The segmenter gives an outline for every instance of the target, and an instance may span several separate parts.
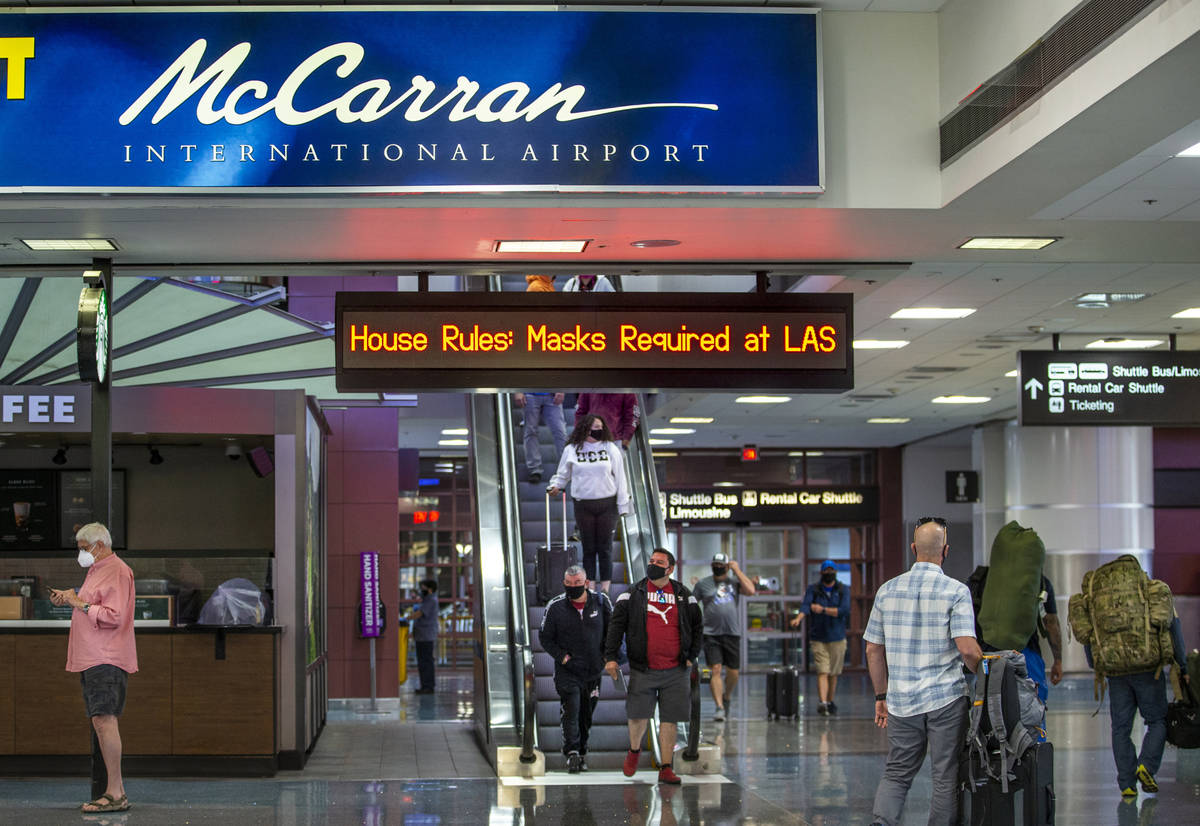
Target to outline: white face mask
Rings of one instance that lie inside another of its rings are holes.
[[[92,567],[96,560],[92,553],[86,549],[80,549],[77,556],[77,561],[80,566],[84,568]]]

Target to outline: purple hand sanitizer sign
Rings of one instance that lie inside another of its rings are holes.
[[[382,619],[379,609],[379,554],[375,552],[362,552],[360,555],[361,637],[380,637],[382,629]]]

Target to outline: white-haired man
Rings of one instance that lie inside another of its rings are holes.
[[[114,554],[109,530],[101,523],[90,523],[80,528],[76,535],[79,564],[88,571],[78,593],[73,589],[50,589],[50,599],[56,605],[68,605],[74,608],[69,636],[66,671],[80,673],[85,706],[98,739],[107,775],[107,789],[100,797],[81,805],[83,813],[124,811],[130,808],[121,773],[122,745],[117,721],[124,708],[128,674],[138,671],[133,626],[135,590],[133,574],[129,566]]]

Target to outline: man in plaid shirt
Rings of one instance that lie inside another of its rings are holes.
[[[885,772],[874,799],[872,826],[898,826],[906,795],[927,751],[930,755],[933,792],[928,823],[948,826],[957,822],[957,785],[959,762],[967,725],[968,699],[962,664],[975,671],[983,655],[974,633],[974,615],[967,585],[945,575],[941,567],[948,552],[946,520],[928,516],[918,521],[911,546],[917,560],[910,571],[886,582],[877,592],[864,636],[868,666],[876,694],[875,723],[888,731],[889,750]]]

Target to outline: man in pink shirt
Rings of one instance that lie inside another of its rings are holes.
[[[56,605],[69,605],[74,609],[70,629],[66,670],[80,673],[85,705],[98,739],[107,774],[107,791],[97,799],[83,804],[80,809],[85,813],[123,811],[130,808],[121,773],[122,746],[117,721],[124,708],[128,674],[138,671],[133,625],[135,591],[133,574],[129,566],[113,553],[110,532],[101,523],[91,523],[82,527],[76,534],[79,564],[88,571],[77,595],[74,589],[50,590],[51,601]]]

